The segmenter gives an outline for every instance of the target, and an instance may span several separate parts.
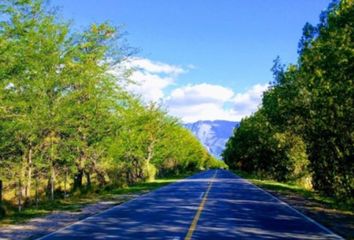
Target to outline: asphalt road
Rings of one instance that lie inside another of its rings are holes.
[[[42,238],[46,240],[63,239],[160,239],[168,240],[199,239],[205,240],[210,239],[214,240],[229,239],[342,239],[319,224],[306,217],[276,198],[243,179],[226,170],[210,170],[198,174],[145,195],[121,205],[112,208],[102,213],[83,220]]]

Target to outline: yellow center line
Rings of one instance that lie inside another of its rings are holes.
[[[199,219],[204,207],[205,203],[206,203],[209,192],[213,184],[213,181],[209,182],[208,188],[198,208],[198,210],[194,217],[194,218],[186,236],[184,239],[185,240],[191,240],[192,235],[195,230]],[[217,171],[218,170],[216,170],[212,178],[213,179],[215,178]]]

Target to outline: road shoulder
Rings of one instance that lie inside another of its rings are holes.
[[[187,176],[181,175],[168,178],[157,179],[151,182],[141,183],[124,188],[118,188],[108,192],[102,192],[102,196],[97,196],[93,198],[94,201],[85,202],[85,196],[83,196],[83,204],[78,204],[77,201],[72,201],[73,207],[67,206],[69,210],[65,210],[60,208],[44,214],[30,218],[24,220],[16,223],[4,224],[0,225],[0,240],[9,240],[36,239],[73,224],[84,219],[101,213],[115,206],[120,205],[134,199],[153,191],[172,184],[186,177]],[[77,199],[80,203],[80,198]],[[35,211],[38,212],[39,208]]]
[[[236,174],[242,177],[289,205],[304,215],[309,217],[335,233],[347,239],[354,239],[354,212],[349,209],[342,209],[338,207],[333,207],[332,205],[316,199],[304,190],[293,189],[294,186],[288,186],[284,184],[269,180],[263,180],[249,174],[237,171]]]
[[[13,239],[17,240],[28,239],[34,239],[48,234],[69,225],[88,217],[99,213],[103,211],[125,202],[131,199],[135,198],[139,196],[138,194],[127,194],[125,195],[120,195],[113,199],[109,201],[103,201],[91,204],[84,206],[77,211],[54,211],[53,213],[43,216],[34,218],[24,223],[17,224],[13,225],[4,226],[0,228],[0,239],[2,240]]]

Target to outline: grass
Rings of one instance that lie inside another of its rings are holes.
[[[106,200],[113,200],[122,195],[128,195],[143,194],[177,181],[177,180],[182,179],[192,174],[190,173],[171,177],[157,179],[150,182],[139,183],[125,187],[110,187],[97,191],[89,191],[85,193],[77,194],[64,199],[59,199],[52,201],[44,201],[39,203],[38,207],[34,206],[26,207],[20,213],[15,207],[8,204],[4,205],[7,209],[7,214],[4,218],[0,219],[0,226],[22,223],[36,217],[42,216],[50,213],[53,211],[78,211],[86,205],[88,204]]]
[[[236,170],[235,173],[240,176],[248,180],[254,184],[266,190],[276,191],[275,192],[281,195],[288,195],[295,194],[304,198],[311,201],[315,201],[329,208],[341,211],[341,212],[352,213],[354,212],[354,204],[352,200],[347,202],[340,201],[340,200],[333,197],[329,197],[321,195],[315,191],[307,189],[299,185],[292,183],[288,183],[278,182],[273,180],[267,179],[263,179],[256,175],[251,174]]]
[[[254,184],[274,194],[308,216],[332,230],[346,239],[353,239],[353,231],[354,207],[353,200],[344,202],[332,197],[323,196],[318,193],[291,182],[285,183],[263,178],[259,176],[250,174],[240,171],[235,171],[236,174],[248,180]]]

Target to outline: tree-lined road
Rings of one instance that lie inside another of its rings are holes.
[[[150,193],[104,212],[74,224],[42,238],[46,240],[63,239],[169,239],[173,240],[192,239],[304,239],[342,239],[322,226],[306,217],[279,200],[250,183],[226,170],[210,170],[198,174]]]

